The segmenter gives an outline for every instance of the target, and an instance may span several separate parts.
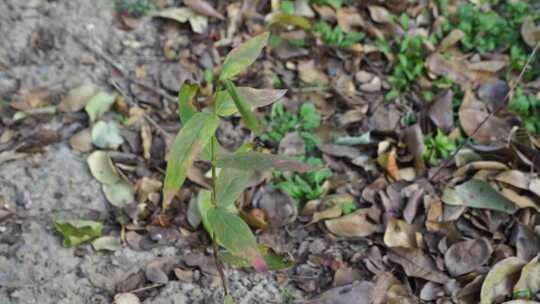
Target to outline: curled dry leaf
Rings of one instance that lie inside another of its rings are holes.
[[[388,258],[393,262],[402,266],[408,276],[420,278],[434,282],[444,284],[450,280],[450,278],[436,268],[434,261],[420,249],[394,248],[388,254]]]
[[[418,229],[416,226],[409,224],[402,220],[392,218],[389,220],[384,236],[384,242],[386,246],[391,247],[415,248],[419,247],[417,243],[417,237]]]
[[[462,128],[469,137],[476,131],[476,132],[472,138],[482,144],[488,144],[495,141],[507,138],[511,128],[507,123],[507,122],[500,118],[493,115],[488,118],[490,114],[486,106],[483,102],[477,100],[472,90],[467,90],[465,93],[464,99],[459,109],[459,118]],[[487,119],[487,120],[480,128],[480,124]],[[478,131],[475,130],[479,127]]]
[[[483,283],[481,290],[481,300],[480,304],[492,304],[495,300],[505,296],[510,296],[512,293],[512,288],[520,271],[525,264],[525,262],[516,257],[509,257],[494,265],[487,275]]]
[[[491,256],[493,249],[490,242],[485,238],[479,238],[481,239],[468,240],[456,243],[455,243],[449,248],[444,257],[445,265],[448,271],[453,277],[457,277],[475,270],[486,263]]]
[[[343,204],[348,203],[353,201],[353,197],[347,194],[343,194],[341,195],[332,195],[324,197],[320,205],[322,206],[322,210],[315,212],[312,219],[310,223],[315,223],[320,221],[324,219],[329,219],[336,218],[342,215],[343,211]]]
[[[414,156],[415,162],[415,169],[419,172],[425,171],[425,165],[423,156],[425,148],[423,134],[419,124],[415,124],[410,126],[405,129],[404,135],[404,139],[407,146],[408,151]]]
[[[375,221],[379,219],[380,215],[380,210],[373,208],[367,209],[360,209],[352,213],[339,218],[325,221],[325,224],[329,231],[339,236],[350,237],[364,237],[380,231],[380,227]]]

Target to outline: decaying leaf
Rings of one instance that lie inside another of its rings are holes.
[[[434,282],[444,284],[450,280],[450,278],[438,269],[432,259],[420,249],[393,248],[388,254],[388,258],[392,261],[402,266],[408,276],[420,278]]]
[[[375,222],[379,219],[380,211],[371,207],[370,209],[360,209],[352,213],[339,218],[325,221],[325,224],[329,231],[339,236],[350,237],[365,237],[381,230],[380,226]]]
[[[115,122],[110,122],[98,121],[93,127],[91,133],[92,141],[94,145],[100,148],[105,149],[116,150],[120,145],[124,143],[124,138],[120,135],[120,131],[118,127]]]
[[[194,32],[201,34],[205,32],[208,25],[208,20],[206,16],[200,15],[196,13],[191,9],[186,7],[181,7],[179,8],[171,8],[163,10],[154,14],[153,16],[163,18],[174,20],[180,23],[184,23],[189,21],[190,25]]]
[[[455,243],[449,248],[444,257],[445,265],[448,271],[453,277],[457,277],[475,270],[485,264],[491,256],[493,249],[489,240],[483,238],[478,239],[473,239]]]
[[[521,34],[523,39],[527,44],[530,47],[534,48],[536,45],[540,40],[540,27],[535,25],[534,22],[533,18],[531,16],[527,16],[523,21],[522,23],[521,30]]]
[[[453,113],[452,104],[454,94],[452,90],[448,90],[439,96],[429,109],[428,113],[430,118],[437,127],[441,129],[445,132],[449,132],[453,129],[454,125],[454,117]]]
[[[87,104],[94,95],[96,91],[96,87],[92,84],[84,84],[71,90],[68,93],[62,100],[58,107],[59,110],[63,112],[76,112],[82,110]]]
[[[122,180],[118,182],[113,184],[103,184],[103,191],[108,201],[114,206],[118,208],[122,208],[127,205],[135,202],[135,196],[133,186],[128,182]]]
[[[71,247],[76,246],[84,242],[89,241],[98,237],[101,236],[103,225],[98,222],[86,220],[57,220],[55,223],[56,230],[63,234],[64,239],[63,244],[66,247]]]
[[[508,257],[494,265],[487,275],[483,283],[481,291],[481,304],[492,304],[496,299],[500,299],[502,297],[511,295],[513,286],[518,278],[520,271],[525,264],[525,262],[516,257]]]
[[[474,94],[471,90],[466,90],[464,98],[459,110],[459,119],[462,127],[466,134],[470,136],[474,134],[472,138],[483,144],[488,144],[492,142],[506,138],[510,131],[510,127],[503,119],[489,114],[485,104],[477,100]],[[476,132],[476,130],[485,119],[488,120]]]
[[[418,228],[413,225],[409,224],[402,220],[396,219],[390,219],[387,226],[384,236],[384,242],[386,246],[391,247],[418,248],[417,239]]]

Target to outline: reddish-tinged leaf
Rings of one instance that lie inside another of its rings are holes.
[[[235,256],[248,259],[253,267],[260,271],[267,271],[267,267],[263,257],[258,249],[258,246],[256,240],[247,224],[238,216],[223,209],[219,208],[220,209],[212,209],[208,210],[208,222],[212,227],[215,240],[230,253]]]
[[[218,125],[219,120],[217,116],[212,113],[195,113],[184,126],[177,135],[172,145],[169,156],[163,191],[163,207],[167,208],[178,190],[179,190],[186,178],[188,168],[207,143],[209,142],[215,131]]]
[[[199,88],[198,84],[192,84],[184,83],[181,87],[179,92],[178,99],[178,107],[180,119],[183,124],[185,124],[197,111],[196,107],[193,104],[193,100],[197,93]]]
[[[218,19],[223,20],[225,19],[223,15],[215,9],[212,5],[205,1],[201,0],[183,0],[183,3],[194,11],[201,14],[209,17],[213,17]]]
[[[230,80],[226,80],[225,84],[227,91],[233,100],[236,107],[239,111],[247,127],[257,134],[260,133],[260,128],[257,119],[251,110],[250,106],[240,94],[235,86]]]
[[[232,50],[227,56],[223,64],[219,79],[222,81],[232,78],[243,71],[257,59],[268,40],[269,36],[269,32],[265,32],[250,39]]]
[[[273,169],[283,171],[307,172],[311,170],[311,166],[293,159],[281,156],[254,152],[241,152],[239,153],[233,153],[218,155],[216,162],[216,166],[220,168],[234,168],[242,170],[264,170]]]

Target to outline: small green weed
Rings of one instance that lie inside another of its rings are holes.
[[[436,165],[442,160],[446,159],[456,150],[457,146],[457,142],[445,134],[439,129],[437,129],[437,133],[435,137],[431,135],[426,136],[424,140],[425,147],[424,156],[425,161],[432,165]]]
[[[116,0],[115,4],[115,8],[118,13],[121,14],[127,15],[131,17],[138,18],[143,16],[154,8],[152,0]]]
[[[277,183],[276,187],[287,193],[294,199],[298,201],[305,201],[319,198],[326,193],[326,189],[322,187],[324,182],[332,175],[331,170],[324,168],[305,173],[295,173],[290,176],[286,177],[281,173],[277,172],[275,174],[277,178],[283,178],[284,181]],[[305,157],[302,161],[311,165],[314,167],[320,167],[324,164],[321,158],[313,157]]]
[[[520,116],[522,118],[524,127],[530,132],[534,134],[540,134],[540,100],[533,95],[525,94],[521,88],[517,88],[514,97],[509,105],[509,109]]]
[[[420,36],[412,36],[405,34],[402,40],[395,43],[397,47],[397,62],[393,69],[392,74],[388,79],[393,88],[386,96],[387,101],[398,97],[400,92],[404,92],[409,90],[412,83],[425,72],[424,61],[426,51],[423,45],[425,39]],[[381,51],[389,55],[393,53],[392,45],[384,41],[379,41],[378,45]]]
[[[312,103],[306,103],[302,104],[298,116],[285,110],[282,103],[275,103],[272,108],[272,109],[269,121],[269,131],[261,136],[261,139],[265,140],[277,145],[283,138],[287,134],[296,130],[305,142],[307,151],[313,151],[316,146],[319,142],[319,139],[312,133],[320,126],[321,118],[315,107]]]
[[[365,36],[365,33],[355,32],[348,32],[344,31],[341,27],[337,26],[333,28],[327,23],[324,21],[320,21],[313,27],[313,31],[320,34],[322,39],[324,43],[328,45],[342,48],[346,48],[351,46],[363,40]]]

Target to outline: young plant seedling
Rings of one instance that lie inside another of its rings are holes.
[[[163,209],[168,207],[186,179],[188,168],[198,159],[209,161],[211,165],[211,190],[201,190],[197,198],[199,210],[204,227],[214,242],[214,254],[217,259],[218,245],[224,248],[228,254],[247,261],[260,272],[268,269],[265,252],[260,249],[249,227],[238,214],[235,202],[247,186],[254,172],[262,170],[274,170],[304,172],[310,171],[310,166],[293,159],[280,156],[250,151],[245,145],[233,153],[226,152],[219,144],[216,137],[216,131],[220,118],[239,113],[245,125],[257,135],[261,130],[252,109],[273,103],[284,95],[285,90],[259,89],[236,86],[232,80],[254,62],[266,45],[269,34],[264,33],[250,39],[232,50],[225,59],[215,85],[211,101],[211,110],[203,112],[198,111],[194,103],[199,87],[197,84],[183,84],[179,93],[179,115],[183,126],[176,137],[170,150],[163,191]],[[226,295],[227,293],[224,275],[222,275]]]

